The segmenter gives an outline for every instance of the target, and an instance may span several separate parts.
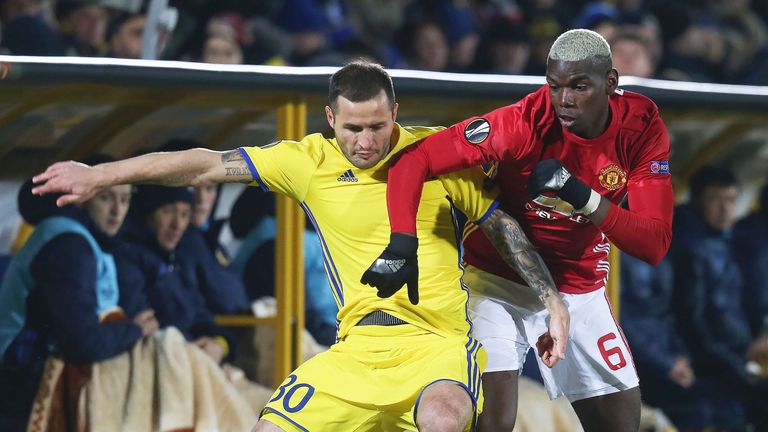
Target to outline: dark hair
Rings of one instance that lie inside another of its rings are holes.
[[[337,106],[337,100],[340,95],[352,102],[360,102],[372,99],[384,90],[390,103],[390,108],[394,109],[395,101],[394,89],[391,78],[381,65],[363,60],[356,60],[345,65],[331,76],[329,86],[329,105],[335,113]]]
[[[720,166],[708,165],[703,167],[693,174],[689,181],[690,193],[690,197],[692,202],[699,200],[707,187],[718,187],[723,188],[727,187],[738,186],[738,180],[732,170]]]

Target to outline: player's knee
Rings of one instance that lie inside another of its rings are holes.
[[[466,419],[461,419],[457,412],[451,412],[447,409],[440,409],[418,414],[417,425],[420,432],[444,432],[442,431],[460,432],[464,430],[467,422]]]

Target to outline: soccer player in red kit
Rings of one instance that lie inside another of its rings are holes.
[[[415,216],[423,181],[436,175],[483,163],[488,175],[501,187],[504,209],[518,220],[547,265],[571,313],[572,323],[566,357],[550,369],[539,365],[550,397],[567,396],[586,431],[635,431],[639,428],[640,392],[631,353],[604,292],[609,270],[609,240],[624,251],[652,264],[661,261],[670,244],[673,197],[669,171],[669,137],[654,103],[644,96],[618,89],[618,72],[612,67],[609,44],[595,32],[579,29],[566,32],[555,41],[549,53],[545,86],[514,104],[462,122],[433,135],[409,149],[389,171],[388,202],[392,232],[389,246],[379,258],[393,265],[368,269],[362,280],[374,286],[400,287],[410,267],[417,265],[415,247],[408,252],[396,246],[415,233]],[[529,346],[553,344],[546,330],[546,312],[539,303],[520,294],[522,279],[509,269],[480,232],[471,226],[465,232],[466,281],[475,296],[472,306],[473,335],[485,345],[489,361],[482,382],[487,401],[479,424],[484,431],[512,430],[517,408],[517,375]],[[626,196],[630,209],[618,206]]]

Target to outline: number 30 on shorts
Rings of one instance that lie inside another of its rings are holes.
[[[290,413],[294,413],[303,409],[313,395],[315,391],[314,387],[308,384],[304,383],[295,384],[298,378],[295,374],[290,374],[287,379],[278,389],[277,395],[268,402],[271,403],[281,399],[282,398],[282,405],[285,410]],[[306,389],[305,392],[301,390]]]
[[[625,367],[627,363],[620,347],[617,345],[610,348],[606,347],[607,342],[617,339],[616,333],[611,332],[600,337],[597,342],[598,347],[603,359],[610,369],[615,371]],[[618,360],[615,363],[614,360]]]

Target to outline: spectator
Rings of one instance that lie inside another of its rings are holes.
[[[449,54],[449,46],[445,35],[439,24],[433,21],[422,21],[414,25],[411,33],[405,32],[403,41],[405,49],[406,62],[409,68],[430,71],[444,71],[448,68]]]
[[[228,354],[235,341],[214,323],[213,316],[202,293],[201,280],[198,276],[197,268],[189,255],[179,250],[179,246],[190,222],[194,200],[193,192],[185,188],[170,188],[159,186],[139,186],[136,196],[136,205],[132,210],[126,235],[131,246],[121,250],[118,265],[122,270],[119,276],[121,286],[140,287],[143,294],[154,310],[161,327],[173,326],[179,329],[186,338],[201,348],[217,362],[221,362]],[[136,304],[125,304],[126,310],[132,310]]]
[[[673,271],[670,258],[665,258],[659,265],[653,266],[627,254],[621,254],[621,323],[629,343],[634,347],[632,352],[641,382],[644,403],[660,408],[681,430],[697,429],[708,425],[701,423],[702,411],[710,408],[699,401],[700,384],[692,368],[689,354],[677,329],[672,308],[673,286]]]
[[[745,298],[749,300],[744,302],[752,333],[758,335],[764,335],[768,333],[768,250],[765,246],[768,242],[768,184],[762,188],[760,199],[760,209],[737,223],[734,229],[734,240],[735,248],[744,277]],[[756,350],[749,359],[758,362],[763,367],[764,373],[768,372],[768,358],[758,358]]]
[[[762,339],[752,334],[743,306],[746,294],[743,276],[737,264],[731,240],[731,232],[735,222],[735,202],[739,192],[737,180],[730,170],[710,166],[703,168],[692,177],[690,183],[690,204],[679,207],[675,212],[672,247],[675,270],[675,304],[679,330],[691,353],[692,365],[698,376],[712,385],[702,391],[711,404],[709,411],[699,413],[703,422],[709,426],[721,428],[738,428],[747,426],[746,403],[766,403],[766,384],[748,368],[747,352],[760,346]]]
[[[623,28],[616,32],[612,40],[609,41],[611,46],[613,65],[621,76],[635,76],[645,78],[650,78],[654,76],[656,67],[656,60],[654,57],[651,42],[646,39],[641,33],[632,29]]]
[[[1,0],[0,5],[0,20],[2,32],[2,44],[14,55],[65,55],[64,43],[54,30],[51,22],[46,15],[45,4],[42,0]]]
[[[585,28],[593,30],[602,35],[606,40],[610,41],[615,34],[620,23],[620,12],[613,4],[601,2],[595,2],[589,4],[584,7],[580,14],[573,23],[573,28]]]
[[[57,355],[71,363],[92,363],[104,360],[130,350],[139,339],[154,332],[158,325],[151,310],[138,310],[131,323],[117,304],[122,297],[113,257],[114,243],[111,239],[118,232],[127,213],[131,194],[130,186],[114,186],[100,193],[80,207],[70,206],[60,209],[55,206],[55,197],[38,197],[31,194],[32,182],[28,181],[19,192],[19,207],[24,219],[38,227],[13,259],[0,287],[0,403],[0,430],[7,431],[25,430],[31,407],[48,355]]]
[[[68,55],[93,56],[103,54],[106,50],[106,36],[108,20],[108,12],[105,6],[93,0],[59,0],[56,4],[56,13],[59,18],[61,31],[67,44]]]
[[[727,81],[731,82],[746,81],[757,84],[768,84],[768,29],[765,22],[754,12],[750,8],[750,0],[739,0],[719,3],[715,5],[715,14],[723,29],[723,36],[728,47],[724,73]]]
[[[243,64],[243,56],[241,48],[234,39],[228,38],[221,36],[209,36],[204,44],[201,58],[202,62],[207,63],[230,64]]]
[[[665,49],[660,72],[661,77],[667,79],[709,82],[718,82],[722,77],[722,67],[725,60],[727,47],[721,31],[713,22],[709,22],[697,20],[693,10],[686,4],[668,2],[662,5],[656,12],[662,31]]]
[[[525,29],[522,25],[510,22],[506,20],[500,20],[493,24],[487,35],[483,45],[483,51],[480,57],[480,67],[483,72],[506,74],[523,74],[527,68],[530,57],[530,46]]]
[[[107,33],[107,37],[109,44],[109,56],[118,58],[137,59],[141,58],[142,39],[145,25],[146,18],[143,13],[120,12],[110,21]]]
[[[328,24],[322,9],[312,0],[285,0],[277,23],[289,33],[292,41],[292,51],[288,59],[289,64],[296,66],[326,66],[341,65],[345,62],[345,58],[331,49],[327,38]]]

